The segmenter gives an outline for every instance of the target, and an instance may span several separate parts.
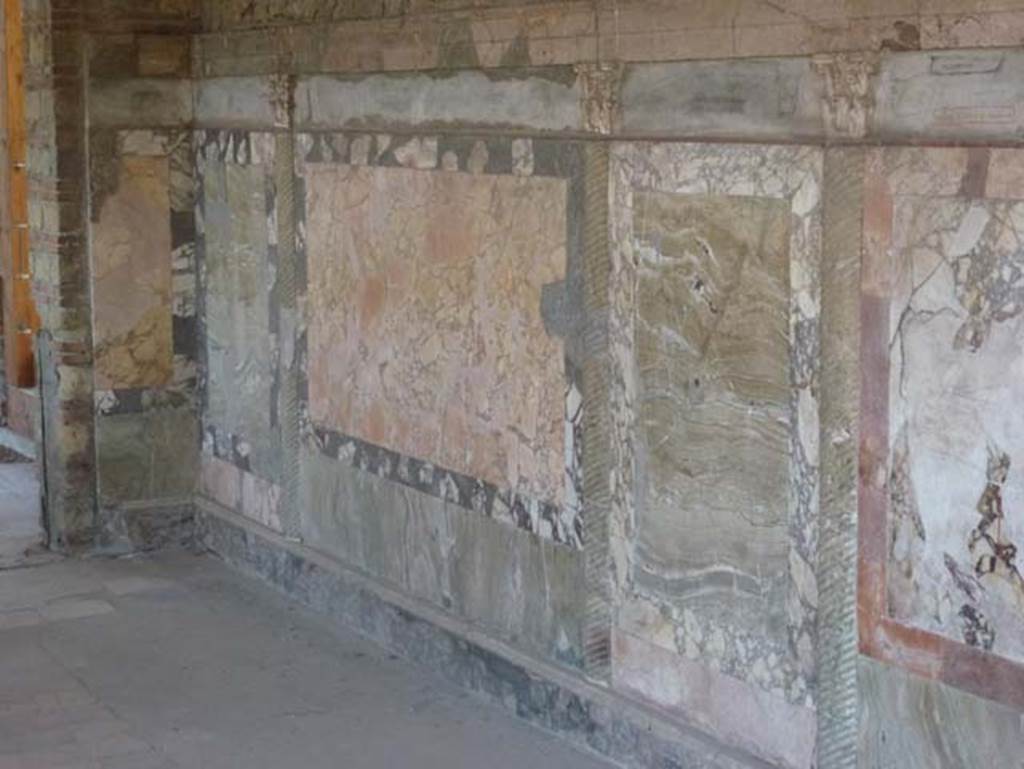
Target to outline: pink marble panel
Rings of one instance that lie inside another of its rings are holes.
[[[316,423],[369,442],[557,505],[563,502],[565,467],[565,375],[563,341],[547,333],[541,313],[542,288],[565,278],[567,182],[561,179],[479,175],[386,168],[324,166],[307,168],[307,228],[310,314],[309,349],[310,413]]]

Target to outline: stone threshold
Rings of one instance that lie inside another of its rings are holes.
[[[196,541],[233,567],[258,578],[307,607],[362,634],[396,654],[427,667],[463,687],[489,699],[524,720],[581,747],[628,766],[658,769],[770,769],[769,763],[722,744],[696,729],[677,724],[656,711],[582,677],[581,673],[533,658],[426,604],[402,594],[320,552],[247,519],[200,495],[196,500]]]

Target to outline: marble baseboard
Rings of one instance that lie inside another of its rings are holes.
[[[200,496],[196,503],[197,542],[231,565],[258,578],[306,606],[364,634],[394,652],[433,669],[462,686],[484,696],[535,725],[555,733],[582,748],[596,752],[629,766],[669,769],[768,769],[768,764],[720,744],[700,732],[678,726],[656,712],[636,704],[565,669],[533,659],[480,633],[477,629],[347,569],[332,558],[253,523]]]
[[[195,507],[191,497],[170,499],[127,502],[101,509],[99,515],[100,525],[95,544],[96,555],[118,555],[136,552],[156,550],[167,547],[190,547],[195,543],[196,523]]]

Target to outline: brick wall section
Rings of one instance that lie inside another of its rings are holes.
[[[199,14],[192,0],[144,3],[121,0],[28,0],[25,5],[26,77],[31,255],[35,294],[41,318],[40,346],[40,375],[46,473],[46,499],[52,547],[75,550],[92,545],[97,526],[95,432],[90,286],[87,121],[87,84],[92,63],[96,76],[186,76],[190,62],[187,32],[193,29]]]
[[[29,149],[30,244],[35,289],[41,317],[40,348],[40,388],[46,471],[46,498],[52,547],[69,550],[90,543],[95,517],[90,312],[88,278],[84,68],[84,16],[79,0],[36,0],[25,7],[26,57],[26,106]]]

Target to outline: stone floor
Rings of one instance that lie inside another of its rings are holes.
[[[68,560],[0,571],[0,769],[229,768],[457,769],[463,767],[593,769],[610,765],[579,752],[464,692],[284,599],[264,586],[234,572],[211,556],[169,552],[115,560]]]

